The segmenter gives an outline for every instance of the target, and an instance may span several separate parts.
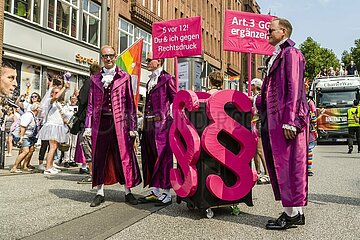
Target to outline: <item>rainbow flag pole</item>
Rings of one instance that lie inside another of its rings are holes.
[[[139,98],[139,93],[141,74],[142,51],[143,45],[143,38],[140,38],[130,46],[119,55],[115,62],[115,64],[123,70],[131,75],[132,81],[132,87],[134,95],[134,99],[136,107],[138,106]]]

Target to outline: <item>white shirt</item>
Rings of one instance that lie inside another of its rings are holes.
[[[115,69],[116,67],[115,65],[113,68],[109,69],[103,68],[102,78],[101,82],[103,83],[104,88],[108,88],[108,87],[111,83],[112,82],[114,77],[116,73]]]
[[[272,56],[271,57],[269,61],[267,71],[267,75],[269,75],[269,72],[276,58],[281,51],[280,45],[284,43],[288,38],[286,38],[284,39],[277,44],[275,45],[275,49]]]
[[[158,81],[158,79],[160,75],[163,70],[162,66],[161,68],[160,66],[159,68],[153,71],[151,75],[149,75],[150,81],[149,79],[147,91],[149,93],[153,87],[155,87]]]
[[[24,127],[26,128],[24,136],[24,138],[32,137],[34,129],[36,125],[34,114],[30,111],[27,112],[25,112],[20,118],[20,125],[16,127],[16,128],[13,133],[15,137],[20,137],[20,126]]]

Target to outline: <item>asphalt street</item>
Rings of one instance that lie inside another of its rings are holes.
[[[85,176],[78,173],[78,168],[68,169],[57,175],[51,176],[45,176],[40,173],[9,174],[8,168],[14,161],[15,157],[7,158],[6,165],[7,169],[0,170],[0,239],[108,239],[157,239],[294,239],[360,239],[360,177],[358,173],[360,168],[360,153],[347,154],[347,145],[332,145],[328,146],[316,146],[314,153],[314,176],[309,178],[309,203],[305,209],[306,225],[284,231],[270,231],[265,229],[266,220],[277,218],[282,211],[280,203],[275,202],[270,185],[256,185],[253,190],[254,207],[248,207],[242,203],[238,205],[241,211],[239,215],[232,215],[229,207],[214,209],[215,216],[209,220],[198,210],[189,210],[184,202],[180,204],[175,203],[164,208],[157,208],[150,204],[133,206],[124,203],[124,192],[122,186],[116,185],[105,188],[105,195],[106,201],[100,208],[90,208],[89,205],[96,193],[89,184],[76,184]],[[137,197],[147,192],[141,185],[132,190]],[[36,165],[37,154],[31,164]]]

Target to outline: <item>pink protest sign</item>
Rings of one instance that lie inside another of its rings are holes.
[[[201,21],[201,17],[197,17],[185,18],[166,21],[158,22],[153,23],[152,28],[152,44],[153,56],[155,59],[162,58],[183,57],[187,56],[202,55],[202,38]]]
[[[274,51],[274,47],[268,43],[268,39],[267,34],[271,20],[275,17],[270,15],[264,15],[237,11],[227,10],[225,11],[224,30],[224,50],[230,51],[241,52],[254,53],[267,55],[271,55]]]

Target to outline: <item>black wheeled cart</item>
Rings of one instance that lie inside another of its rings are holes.
[[[248,206],[253,206],[252,197],[252,190],[247,195],[240,199],[235,201],[226,201],[218,198],[211,194],[206,185],[206,179],[208,175],[213,174],[219,175],[227,186],[232,186],[236,181],[236,177],[231,171],[208,155],[205,150],[201,147],[201,153],[197,163],[198,179],[198,185],[196,193],[193,196],[184,198],[177,196],[176,201],[179,205],[182,201],[186,202],[187,206],[190,210],[197,208],[208,218],[212,218],[214,215],[213,208],[229,206],[233,206],[243,201]],[[186,113],[189,119],[197,130],[200,137],[201,137],[204,130],[210,122],[206,114],[206,104],[202,101],[197,112],[188,112]],[[227,114],[249,130],[251,129],[251,112],[241,112],[237,110],[233,104],[229,103],[224,106]],[[220,133],[218,139],[226,148],[236,154],[240,151],[240,145],[229,135]]]

